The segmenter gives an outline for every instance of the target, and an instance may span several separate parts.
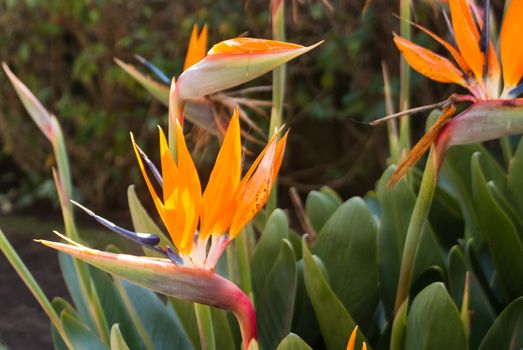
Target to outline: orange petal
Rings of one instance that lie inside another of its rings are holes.
[[[134,136],[131,132],[131,139],[134,151],[138,161],[139,167],[146,183],[154,203],[159,214],[162,220],[162,221],[166,222],[165,208],[162,202],[158,196],[157,197],[156,191],[153,186],[148,176],[146,171],[141,157],[138,151],[137,146],[135,142]]]
[[[278,142],[276,142],[276,137],[273,137],[267,146],[253,164],[241,182],[238,189],[235,200],[236,206],[229,231],[230,237],[235,237],[239,232],[259,211],[267,201],[282,160],[286,141],[286,135]]]
[[[523,47],[520,36],[523,32],[523,0],[512,0],[509,8],[503,21],[500,37],[500,50],[503,67],[503,75],[505,86],[511,88],[516,86],[523,75]]]
[[[179,192],[177,196],[178,204],[183,210],[178,211],[176,217],[178,221],[176,225],[179,231],[182,232],[182,240],[179,249],[182,253],[188,253],[191,249],[199,218],[199,211],[201,203],[201,187],[199,177],[195,166],[191,156],[187,148],[182,130],[180,124],[176,122],[176,134],[177,146],[179,186],[178,189]]]
[[[457,49],[452,45],[431,31],[427,29],[422,26],[415,23],[409,21],[409,23],[422,31],[431,37],[447,49],[463,72],[469,72],[470,68]]]
[[[455,37],[458,47],[463,57],[472,70],[478,81],[481,81],[483,76],[483,67],[485,59],[483,54],[480,49],[479,44],[480,35],[474,21],[469,7],[466,0],[449,0],[453,30],[454,28]]]
[[[395,34],[394,41],[406,60],[411,66],[414,69],[420,73],[436,81],[446,83],[456,83],[462,86],[466,87],[468,86],[463,77],[463,74],[447,59],[434,53],[403,38],[396,35]]]
[[[228,54],[247,54],[254,53],[273,52],[291,50],[303,48],[303,46],[301,45],[290,43],[271,40],[254,38],[239,37],[221,42],[213,46],[208,53],[209,55]]]
[[[212,171],[206,188],[202,198],[202,204],[200,216],[200,237],[204,240],[210,233],[223,233],[229,227],[232,214],[232,202],[240,180],[241,172],[242,150],[240,133],[239,114],[239,110],[236,108],[228,126],[223,142]]]
[[[201,60],[206,56],[208,29],[205,24],[200,34],[198,36],[198,26],[195,24],[192,31],[183,69],[184,71]]]
[[[438,135],[439,132],[447,120],[453,116],[456,110],[455,106],[452,105],[444,109],[437,121],[433,124],[421,139],[403,159],[399,163],[396,169],[389,180],[387,186],[392,185],[401,179],[421,158],[429,148]]]
[[[346,350],[354,350],[355,348],[356,337],[357,337],[358,326],[356,326],[353,330],[349,339]]]
[[[177,179],[179,179],[178,169],[170,152],[167,141],[162,129],[159,128],[161,167],[163,182],[163,197],[166,214],[163,221],[176,247],[181,246],[182,236],[182,232],[177,229],[176,224],[178,221],[176,219],[176,210],[180,208],[177,205],[178,186]]]

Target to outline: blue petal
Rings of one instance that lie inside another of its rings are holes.
[[[168,246],[166,248],[166,253],[170,260],[176,265],[183,265],[183,259],[177,254]]]
[[[145,66],[155,74],[161,81],[167,85],[170,85],[171,81],[170,80],[165,73],[156,66],[149,61],[142,57],[138,55],[135,55],[136,60],[137,60],[142,64]]]
[[[85,207],[74,201],[70,201],[74,204],[83,210],[101,224],[111,230],[121,235],[138,243],[147,247],[155,250],[161,252],[159,249],[154,247],[160,243],[160,239],[159,236],[153,234],[139,233],[128,230],[118,226],[106,219],[97,215],[92,211]]]
[[[155,165],[154,164],[140,148],[137,144],[136,146],[142,158],[147,165],[157,181],[161,188],[163,189],[163,179],[159,171]]]

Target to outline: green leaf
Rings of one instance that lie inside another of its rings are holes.
[[[119,326],[118,324],[114,324],[111,329],[110,336],[110,349],[113,350],[129,350],[129,348],[124,339],[120,331]]]
[[[109,325],[114,324],[120,324],[119,329],[123,334],[129,346],[133,348],[142,348],[143,346],[142,340],[136,329],[135,324],[130,316],[129,311],[115,284],[108,274],[98,269],[90,268],[90,274],[95,287],[99,296],[104,315]]]
[[[319,191],[311,191],[307,196],[305,206],[306,211],[312,225],[316,232],[320,231],[325,223],[328,219],[335,211],[340,204],[330,196]]]
[[[475,153],[472,158],[471,166],[473,190],[474,190],[475,207],[477,211],[482,235],[487,244],[491,256],[504,294],[505,300],[509,302],[518,297],[523,295],[523,258],[523,245],[513,224],[506,213],[500,207],[491,193],[481,166],[482,159],[480,153]]]
[[[448,152],[443,163],[442,170],[442,174],[449,184],[459,203],[462,211],[465,222],[465,238],[475,237],[480,238],[479,228],[480,224],[475,209],[475,204],[471,180],[471,169],[469,165],[465,160],[471,159],[473,153],[480,152],[484,157],[485,171],[489,178],[494,180],[498,187],[503,191],[505,187],[506,177],[502,168],[499,164],[485,148],[479,144],[472,144],[474,145],[456,146],[452,147]]]
[[[194,307],[193,303],[185,300],[181,300],[173,298],[168,298],[171,304],[179,318],[181,324],[193,346],[195,350],[199,350],[201,348],[201,344],[198,329]]]
[[[324,225],[312,249],[313,253],[320,257],[332,279],[330,284],[332,289],[358,324],[364,329],[370,326],[370,322],[377,306],[379,298],[377,252],[376,246],[377,234],[377,228],[373,218],[364,201],[358,197],[353,197],[340,206]]]
[[[276,349],[277,350],[311,350],[313,349],[297,335],[292,333],[290,333],[282,340]]]
[[[501,313],[487,333],[478,350],[502,349],[513,350],[520,350],[523,346],[523,297],[520,297],[508,305]]]
[[[378,259],[381,294],[386,314],[392,314],[393,310],[404,244],[408,227],[416,198],[405,179],[388,188],[386,184],[395,168],[391,166],[384,173],[378,184],[377,194],[381,209],[381,213],[378,234]],[[434,248],[439,246],[430,225],[426,225],[421,236],[414,266],[413,281],[425,270],[431,266],[444,266],[443,258],[439,250]]]
[[[148,91],[156,98],[166,106],[170,105],[169,104],[169,93],[170,89],[169,86],[160,83],[154,80],[137,70],[135,66],[125,63],[119,59],[115,58],[115,62],[126,72],[130,75]]]
[[[86,323],[91,330],[96,330],[96,328],[90,312],[88,308],[89,306],[88,302],[84,300],[80,287],[78,276],[75,269],[72,257],[59,251],[58,255],[60,268],[69,293],[75,306],[81,320]]]
[[[138,316],[154,344],[154,349],[158,350],[163,349],[187,349],[192,348],[182,327],[174,311],[170,306],[166,306],[154,293],[146,289],[136,286],[125,281],[120,281],[132,302]]]
[[[314,310],[313,308],[305,286],[304,275],[304,263],[303,259],[296,262],[297,274],[297,280],[294,315],[293,320],[292,331],[300,336],[309,344],[313,344],[320,334],[318,322],[314,314]],[[319,257],[315,257],[319,261]]]
[[[216,345],[216,349],[236,349],[235,338],[232,331],[225,311],[215,308],[211,308],[211,312],[212,322]]]
[[[287,217],[281,209],[276,209],[270,216],[266,224],[260,239],[257,244],[251,260],[251,268],[252,284],[255,295],[259,294],[272,268],[279,253],[282,239],[288,239],[289,233]]]
[[[69,304],[69,302],[64,299],[60,297],[55,297],[52,301],[52,305],[55,310],[57,315],[59,315],[65,310],[67,311],[76,318],[78,318],[78,313],[74,310],[73,306]],[[53,344],[55,350],[69,350],[67,346],[60,335],[55,327],[51,323],[51,332]]]
[[[356,325],[352,318],[345,308],[343,304],[337,297],[329,285],[319,265],[315,260],[308,247],[305,238],[302,241],[302,250],[304,262],[304,276],[306,289],[314,309],[319,325],[322,334],[328,350],[334,350],[343,349],[346,347],[350,334]]]
[[[296,272],[295,257],[290,242],[286,240],[281,240],[279,253],[266,279],[264,284],[259,292],[255,294],[259,335],[260,335],[259,342],[263,349],[274,349],[277,345],[290,331],[295,300],[296,278],[297,280]]]
[[[5,63],[1,63],[3,68],[11,82],[16,92],[23,104],[25,108],[33,120],[40,130],[49,141],[53,143],[53,137],[55,132],[54,127],[55,125],[52,121],[52,117],[39,101],[23,83],[16,77]]]
[[[507,180],[507,194],[518,209],[517,212],[523,212],[523,137],[519,142],[518,147],[517,147],[513,158],[510,163]]]
[[[405,350],[426,350],[435,349],[439,350],[443,349],[448,350],[463,350],[468,349],[467,340],[460,317],[458,310],[445,289],[443,283],[438,282],[432,284],[419,293],[415,298],[408,313],[405,331]]]
[[[170,246],[172,245],[170,240],[156,224],[152,218],[150,217],[138,198],[135,191],[134,185],[129,186],[127,191],[128,201],[133,226],[136,232],[148,233],[158,235],[160,238],[159,246]],[[164,257],[164,256],[150,249],[143,248],[143,252],[148,256]]]
[[[73,315],[66,310],[63,310],[60,317],[63,329],[67,336],[71,342],[75,349],[89,349],[95,350],[102,349],[104,350],[109,348],[79,320]]]

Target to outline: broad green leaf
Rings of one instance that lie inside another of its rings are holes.
[[[296,262],[297,272],[297,283],[296,290],[295,307],[293,320],[292,331],[304,339],[308,343],[312,344],[319,337],[320,333],[317,319],[316,319],[312,305],[305,286],[304,275],[304,263],[303,259]],[[317,259],[317,263],[320,261],[318,257],[312,257]]]
[[[311,191],[307,196],[305,207],[307,214],[314,229],[318,232],[320,231],[325,223],[328,219],[335,211],[339,205],[332,197],[319,191]]]
[[[509,302],[518,297],[523,295],[523,258],[523,245],[519,237],[515,227],[507,215],[498,204],[491,193],[481,166],[482,159],[480,153],[475,153],[472,158],[471,166],[473,190],[475,201],[475,207],[477,211],[482,235],[487,244],[491,256],[504,294],[505,300]]]
[[[60,316],[61,323],[64,331],[74,347],[75,349],[104,350],[109,348],[79,320],[66,310],[63,310]]]
[[[473,322],[469,338],[469,344],[472,349],[476,349],[487,331],[494,320],[496,316],[493,308],[476,278],[474,272],[467,269],[467,263],[462,249],[456,245],[450,251],[448,259],[448,267],[449,285],[450,293],[454,300],[457,306],[461,309],[465,282],[465,277],[467,270],[469,273],[469,310],[473,315]]]
[[[338,206],[342,204],[343,202],[343,200],[338,193],[331,188],[327,186],[323,186],[320,188],[320,192],[330,197],[337,205]]]
[[[381,209],[381,213],[378,232],[378,258],[381,294],[387,316],[393,313],[395,296],[406,234],[416,197],[404,179],[393,186],[387,187],[386,184],[395,168],[391,166],[384,173],[378,184],[377,194]],[[426,269],[431,266],[444,266],[443,259],[439,250],[434,248],[439,246],[430,225],[426,225],[421,236],[414,266],[413,281]]]
[[[128,187],[127,193],[129,209],[134,228],[136,232],[140,232],[154,234],[160,236],[160,246],[170,246],[172,245],[170,240],[156,224],[153,219],[149,215],[139,200],[137,196],[133,185]],[[143,248],[143,252],[148,256],[165,257],[157,253],[150,249]]]
[[[442,166],[442,174],[444,178],[448,183],[460,205],[465,222],[465,238],[472,238],[470,237],[480,238],[479,228],[480,224],[475,209],[475,204],[471,180],[471,169],[467,160],[471,158],[474,153],[478,152],[482,154],[484,158],[485,172],[489,179],[493,179],[500,189],[504,192],[506,180],[506,176],[501,166],[483,146],[479,144],[471,144],[473,145],[455,146],[448,151]]]
[[[78,319],[79,317],[76,311],[66,300],[60,297],[55,297],[52,301],[52,305],[57,315],[61,314],[63,310],[67,310],[73,316]],[[51,332],[53,344],[55,350],[69,350],[66,345],[62,338],[51,322]]]
[[[97,291],[106,320],[109,325],[115,324],[119,324],[119,329],[125,338],[128,345],[133,348],[142,348],[143,346],[142,340],[136,329],[135,324],[130,316],[129,311],[116,286],[113,281],[108,274],[98,269],[90,268],[90,274],[95,287]]]
[[[211,314],[214,333],[216,346],[216,349],[236,349],[235,338],[232,331],[225,311],[215,308],[211,308]]]
[[[111,329],[110,336],[110,349],[113,350],[129,350],[129,348],[124,339],[120,331],[119,326],[118,324],[114,324]]]
[[[60,268],[66,285],[75,307],[79,315],[79,318],[92,330],[96,330],[96,328],[90,312],[88,308],[89,306],[88,302],[83,299],[83,295],[81,291],[77,273],[73,262],[73,258],[66,254],[59,252],[58,255]]]
[[[302,339],[297,335],[292,333],[291,333],[285,337],[280,343],[276,349],[277,350],[312,350],[312,348]]]
[[[445,289],[443,283],[436,282],[432,284],[419,293],[413,301],[407,316],[405,332],[405,350],[439,350],[443,349],[448,350],[463,350],[468,349],[467,340],[460,317],[458,310]]]
[[[289,233],[287,217],[283,211],[277,208],[270,216],[261,235],[260,239],[257,244],[251,260],[251,271],[253,290],[256,296],[261,291],[266,279],[272,268],[279,253],[282,239],[288,239]]]
[[[511,303],[503,310],[485,336],[478,350],[502,349],[511,350],[520,350],[523,346],[523,296],[515,300]]]
[[[125,281],[121,282],[130,299],[139,318],[153,342],[155,350],[166,349],[187,349],[192,348],[187,338],[173,309],[167,306],[152,292],[146,289],[136,286]]]
[[[180,322],[188,337],[195,350],[199,350],[201,346],[200,338],[193,303],[185,300],[181,300],[173,298],[168,298],[168,299],[175,311],[179,318]]]
[[[520,139],[518,146],[516,149],[514,156],[510,163],[508,174],[507,183],[507,194],[518,209],[517,212],[523,212],[523,139]]]
[[[322,334],[328,350],[334,350],[343,349],[346,347],[350,334],[356,325],[352,318],[329,285],[320,267],[315,260],[308,247],[305,238],[302,241],[302,248],[304,263],[304,276],[306,289],[314,309],[319,325]]]
[[[365,203],[360,197],[353,197],[339,207],[326,223],[317,238],[312,250],[323,262],[331,278],[330,285],[334,292],[353,318],[364,330],[370,327],[370,322],[377,306],[379,298],[377,252],[376,246],[377,238],[377,229],[374,220]]]
[[[295,257],[290,242],[286,240],[281,240],[279,253],[261,289],[255,294],[259,335],[259,342],[262,348],[267,349],[274,349],[281,340],[290,332],[295,301],[296,285],[296,270]]]

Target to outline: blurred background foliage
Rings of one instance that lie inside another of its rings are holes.
[[[80,197],[96,209],[125,207],[126,187],[132,183],[142,184],[130,145],[129,131],[134,132],[142,146],[153,159],[157,159],[156,124],[166,125],[166,109],[113,62],[114,57],[134,63],[134,53],[145,57],[170,75],[178,75],[181,71],[190,32],[194,23],[209,25],[210,44],[245,33],[250,36],[270,38],[269,1],[238,1],[104,0],[1,0],[0,5],[0,59],[7,62],[50,111],[57,115],[65,132],[71,159],[74,182]],[[295,0],[287,3],[287,40],[308,45],[325,38],[325,43],[319,48],[289,65],[285,119],[292,131],[281,177],[283,207],[287,206],[287,187],[294,186],[303,193],[326,184],[338,191],[343,197],[364,193],[371,188],[385,166],[387,154],[385,127],[371,128],[365,122],[385,114],[381,62],[385,60],[390,70],[393,99],[397,101],[398,54],[392,44],[391,31],[397,31],[400,21],[390,14],[397,12],[396,3],[384,0],[330,1]],[[51,178],[52,152],[26,113],[3,73],[0,83],[0,207],[3,212],[40,203],[57,203]],[[413,105],[432,102],[449,93],[446,86],[437,86],[414,74]],[[438,4],[422,1],[416,5],[416,20],[439,33],[447,32]],[[193,133],[193,141],[208,145],[198,153],[199,169],[206,169],[216,150],[217,141],[199,131]],[[271,85],[269,74],[255,81],[254,85]],[[425,44],[430,40],[416,32],[414,42]],[[270,93],[259,93],[256,98],[270,99]]]

